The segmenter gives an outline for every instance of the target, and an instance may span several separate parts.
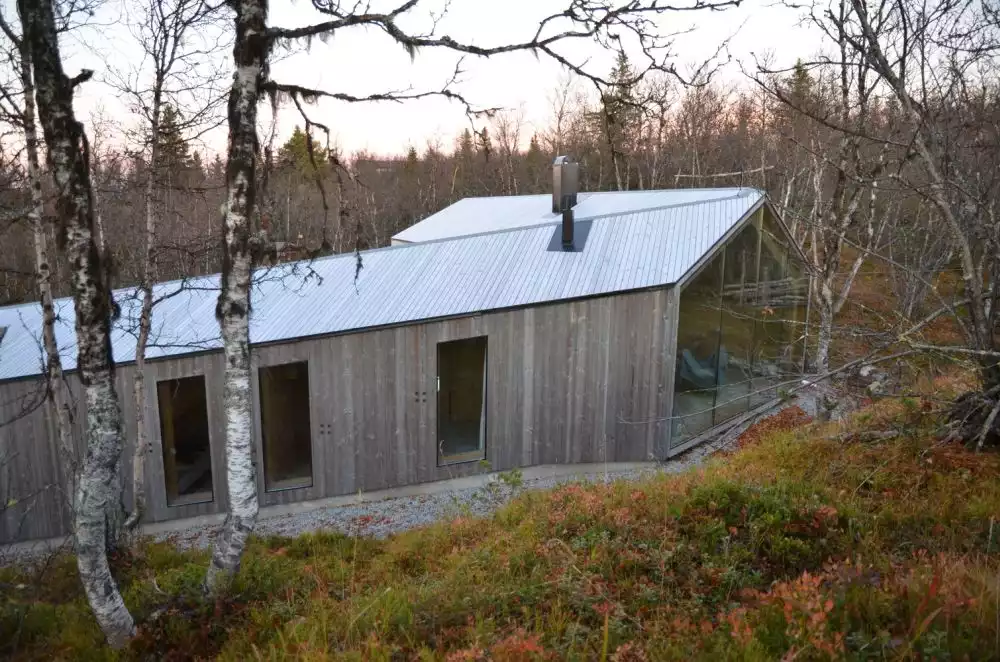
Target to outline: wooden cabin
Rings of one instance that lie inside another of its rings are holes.
[[[799,251],[761,190],[742,188],[576,194],[571,162],[556,163],[552,195],[465,199],[395,236],[393,247],[268,267],[255,273],[251,322],[254,432],[261,505],[302,501],[537,464],[631,461],[669,458],[697,443],[717,426],[772,400],[801,372],[806,343],[808,282]],[[157,284],[152,338],[147,353],[147,431],[153,446],[146,465],[149,522],[225,511],[222,353],[215,312],[218,275]],[[39,305],[0,307],[0,503],[7,503],[0,521],[0,543],[70,533],[52,413],[46,407]],[[132,382],[139,301],[133,288],[114,293],[123,313],[115,324],[113,343],[127,445],[136,437]],[[72,301],[60,299],[57,334],[76,410],[76,435],[82,451],[83,407],[76,375]],[[131,448],[123,457],[123,475],[131,476]]]

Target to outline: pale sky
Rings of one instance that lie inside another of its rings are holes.
[[[422,50],[414,59],[382,33],[361,28],[340,31],[328,44],[316,40],[308,51],[282,58],[272,66],[272,77],[280,81],[360,96],[386,90],[438,90],[454,71],[457,55],[440,50]],[[764,0],[746,0],[741,7],[722,11],[703,11],[666,14],[659,19],[663,33],[694,29],[676,38],[675,50],[679,68],[710,58],[725,39],[731,38],[729,52],[735,61],[724,68],[717,80],[731,87],[748,85],[736,61],[752,69],[752,54],[772,53],[776,65],[786,66],[815,53],[820,43],[815,32],[799,26],[797,13]],[[461,106],[441,99],[402,102],[353,104],[326,100],[308,109],[313,118],[330,126],[340,147],[349,153],[362,149],[378,154],[401,154],[411,145],[421,151],[429,140],[439,140],[446,149],[468,124]],[[522,53],[497,56],[488,60],[466,57],[462,82],[454,88],[479,107],[499,106],[524,111],[526,137],[547,125],[550,114],[550,98],[563,74],[561,66],[549,59]],[[135,121],[124,100],[101,81],[108,75],[109,63],[120,69],[141,60],[119,0],[109,0],[90,27],[69,38],[63,46],[70,76],[81,68],[95,69],[95,79],[77,93],[77,113],[86,119],[100,107],[108,118],[127,123]],[[526,40],[534,31],[538,19],[564,8],[566,0],[454,0],[436,32],[485,46]],[[308,1],[273,0],[270,15],[270,25],[295,26],[324,20]],[[588,70],[606,74],[613,64],[613,57],[592,44],[578,42],[560,49],[577,61],[590,60]],[[278,117],[278,141],[284,139],[300,121],[296,109],[284,106]],[[207,151],[225,149],[225,128],[206,136]],[[225,52],[216,66],[225,73],[231,66],[230,53]],[[403,26],[420,26],[427,18],[426,9]],[[442,0],[425,0],[427,8],[440,11]]]

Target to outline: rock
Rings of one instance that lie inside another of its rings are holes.
[[[884,395],[889,389],[890,375],[876,366],[871,364],[863,364],[849,376],[848,382],[852,387],[864,389],[867,395],[872,396]]]

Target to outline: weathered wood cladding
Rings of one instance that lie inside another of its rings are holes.
[[[437,344],[477,336],[487,336],[486,458],[494,471],[538,464],[644,460],[669,454],[669,419],[672,404],[677,298],[674,289],[660,289],[265,346],[252,348],[254,403],[259,403],[258,367],[308,360],[313,486],[267,493],[258,461],[258,481],[262,505],[292,502],[461,476],[485,470],[478,461],[438,467],[436,409]],[[147,362],[148,423],[152,448],[146,475],[150,522],[222,511],[225,506],[222,405],[222,354],[215,352]],[[0,497],[20,499],[3,516],[0,541],[63,535],[70,526],[57,489],[60,483],[55,433],[46,407],[41,407],[0,428],[0,456],[8,455],[8,467],[0,476]],[[204,374],[207,388],[214,501],[167,507],[155,382]],[[42,397],[40,381],[25,380],[0,384],[0,421],[10,420],[33,398]],[[117,380],[128,440],[135,438],[131,383],[134,365],[119,366]],[[260,408],[255,406],[254,429],[258,458],[262,455]],[[80,393],[77,378],[68,376],[73,394]],[[128,450],[124,458],[124,476],[131,476]]]

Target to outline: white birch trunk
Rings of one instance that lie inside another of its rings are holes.
[[[829,360],[830,348],[832,343],[834,314],[830,298],[832,294],[827,283],[820,283],[820,291],[816,299],[816,307],[819,317],[817,328],[816,350],[813,359],[815,373],[822,375],[829,372]]]
[[[109,530],[109,515],[120,498],[118,470],[122,451],[121,413],[114,383],[114,367],[110,343],[111,300],[94,232],[93,200],[85,133],[73,113],[73,84],[63,71],[59,52],[52,0],[18,0],[24,36],[34,67],[38,113],[45,137],[48,161],[57,192],[57,210],[65,251],[70,262],[75,311],[79,371],[86,401],[86,456],[77,487],[75,524],[77,563],[85,593],[110,646],[122,648],[135,633],[134,622],[123,601],[109,567],[105,549]]]
[[[150,131],[151,139],[150,156],[144,194],[145,218],[145,257],[143,267],[143,279],[140,287],[142,298],[136,347],[136,363],[133,381],[134,407],[136,422],[136,437],[133,453],[133,508],[126,522],[126,528],[132,530],[138,527],[144,514],[146,505],[145,480],[146,459],[151,451],[147,431],[145,373],[145,355],[151,326],[153,302],[152,287],[156,278],[155,250],[157,225],[154,195],[159,164],[159,124],[161,108],[161,92],[162,82],[157,80],[151,111]]]
[[[227,202],[224,217],[223,268],[217,312],[225,356],[224,407],[226,426],[225,446],[228,512],[223,528],[216,540],[205,581],[205,588],[212,593],[219,591],[238,570],[246,542],[254,528],[258,511],[257,485],[253,451],[251,421],[249,332],[251,259],[250,246],[250,219],[253,214],[257,149],[256,120],[261,84],[265,71],[268,48],[264,35],[267,16],[267,0],[239,0],[232,4],[236,12],[234,54],[236,69],[228,107],[229,137],[227,172]]]
[[[56,312],[54,308],[51,282],[52,270],[48,250],[47,230],[44,217],[44,203],[36,122],[35,93],[30,54],[26,41],[22,39],[19,44],[20,70],[24,100],[22,119],[25,138],[28,177],[31,193],[31,208],[28,214],[34,240],[36,277],[42,314],[42,331],[43,345],[46,357],[47,398],[55,420],[65,482],[64,487],[65,501],[73,513],[77,482],[78,458],[72,435],[72,415],[63,378],[63,371],[55,331]]]

